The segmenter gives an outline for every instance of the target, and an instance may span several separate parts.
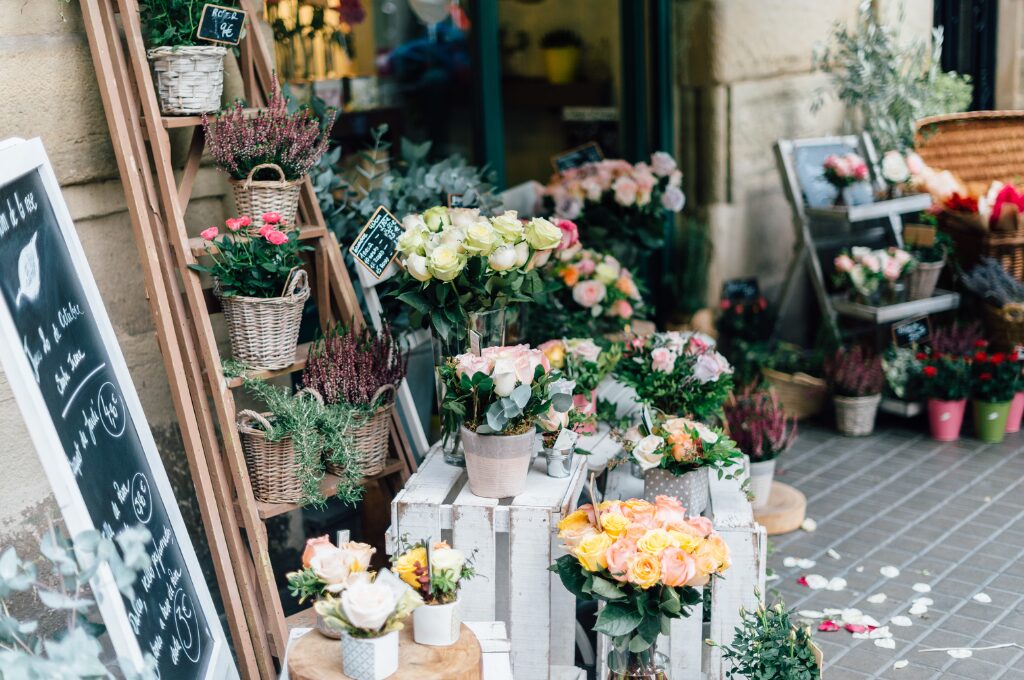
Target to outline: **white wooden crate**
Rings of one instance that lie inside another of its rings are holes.
[[[405,534],[411,539],[450,539],[455,547],[467,551],[477,549],[475,565],[479,575],[463,587],[461,597],[464,619],[472,621],[500,621],[508,623],[515,679],[527,680],[574,678],[575,599],[548,568],[561,554],[557,539],[557,522],[575,508],[586,477],[586,460],[577,456],[570,477],[559,479],[546,476],[544,458],[538,458],[531,467],[523,495],[501,500],[480,498],[471,494],[464,469],[445,464],[440,448],[435,445],[392,503],[390,542]]]

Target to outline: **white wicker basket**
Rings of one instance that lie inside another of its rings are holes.
[[[147,53],[155,75],[157,91],[162,112],[166,114],[194,115],[220,110],[223,90],[225,47],[217,46],[181,46],[177,47],[161,47],[150,49]]]

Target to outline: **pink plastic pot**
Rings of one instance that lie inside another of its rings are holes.
[[[596,390],[591,390],[590,395],[573,395],[573,405],[575,410],[582,415],[586,416],[596,412],[596,405],[597,397]],[[577,429],[580,434],[593,434],[596,430],[596,426],[592,424],[580,425]]]
[[[1017,392],[1011,403],[1005,433],[1015,433],[1019,432],[1021,428],[1022,416],[1024,416],[1024,392]]]
[[[963,399],[956,401],[948,401],[933,399],[929,399],[927,404],[929,421],[932,438],[938,441],[955,441],[959,439],[961,429],[964,417],[967,399]]]

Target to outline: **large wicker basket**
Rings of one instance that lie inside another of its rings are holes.
[[[304,499],[303,486],[300,475],[301,467],[297,461],[291,437],[272,442],[267,439],[266,433],[270,431],[271,425],[267,418],[271,414],[261,414],[251,410],[243,410],[238,413],[238,429],[252,489],[257,500],[270,503],[300,503]]]
[[[785,413],[797,419],[804,419],[818,414],[824,406],[828,391],[826,382],[822,379],[803,373],[788,374],[768,368],[761,368],[762,376],[771,384],[777,395]]]
[[[159,47],[148,50],[147,55],[154,71],[158,96],[162,112],[166,114],[194,115],[220,110],[223,89],[225,46],[181,46],[177,47]]]
[[[304,178],[288,181],[281,167],[271,162],[255,166],[244,180],[230,179],[236,206],[236,214],[250,216],[255,223],[261,215],[270,212],[277,212],[281,217],[282,223],[278,228],[285,231],[295,228],[300,192]],[[278,180],[254,180],[255,174],[264,169],[273,170],[278,174]],[[253,231],[259,228],[255,225]]]
[[[1019,345],[1024,344],[1024,304],[1018,303],[1010,303],[1001,308],[985,303],[984,308],[984,317],[987,334],[994,349],[1005,351],[1011,351]]]
[[[365,477],[376,475],[384,469],[389,450],[389,438],[391,417],[394,406],[395,386],[389,384],[379,388],[370,402],[375,403],[387,394],[386,399],[379,408],[364,417],[359,424],[347,434],[352,438],[361,474]],[[345,471],[328,462],[326,466],[327,472],[344,477]]]
[[[288,367],[295,362],[297,342],[304,304],[310,294],[306,270],[297,269],[292,272],[282,297],[272,298],[256,298],[241,296],[221,297],[218,285],[214,290],[220,300],[229,334],[232,356],[250,368],[262,370],[276,370]]]

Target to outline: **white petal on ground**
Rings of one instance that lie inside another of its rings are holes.
[[[865,614],[860,617],[860,624],[868,626],[878,629],[881,625],[874,617]]]
[[[905,616],[895,616],[890,619],[890,624],[901,627],[908,627],[913,625],[912,621],[909,617]]]
[[[829,580],[823,576],[816,574],[811,574],[804,577],[808,587],[813,590],[825,589],[829,584]]]
[[[888,596],[884,593],[878,593],[868,597],[867,601],[872,604],[880,604],[885,602]]]
[[[921,605],[928,607],[934,605],[934,601],[929,597],[919,597],[912,600],[912,604],[916,604]]]
[[[992,601],[991,597],[987,593],[982,592],[977,594],[973,596],[973,600],[980,603],[985,604],[991,603]]]
[[[894,566],[883,566],[880,570],[881,575],[887,578],[897,578],[900,574],[900,570]]]
[[[826,616],[823,612],[814,610],[799,610],[797,615],[803,618],[813,620],[822,619]]]
[[[844,590],[847,586],[847,582],[844,578],[840,577],[834,577],[829,581],[827,586],[827,590],[836,592]]]
[[[862,573],[864,571],[864,567],[862,566],[858,566],[855,571],[858,573]]]
[[[931,592],[931,586],[925,583],[917,582],[912,587],[915,592],[922,593],[927,593]]]
[[[909,661],[905,659],[897,661],[893,663],[893,670],[899,670],[905,668],[909,663]]]
[[[869,638],[869,634],[867,633],[854,633],[850,636],[855,639],[867,639]]]
[[[915,604],[910,608],[909,613],[914,616],[921,616],[927,613],[928,609],[927,605],[919,604]]]
[[[835,550],[829,547],[826,554],[831,558],[835,560],[841,559],[841,555]]]
[[[950,649],[946,651],[948,655],[956,659],[962,659],[971,657],[974,653],[969,649]]]
[[[797,566],[802,569],[811,569],[816,565],[816,561],[814,560],[804,558],[802,559],[797,559]]]
[[[880,639],[875,639],[874,642],[875,646],[882,648],[889,649],[895,649],[895,640],[888,638],[882,638]]]
[[[814,519],[810,518],[806,518],[801,525],[801,529],[806,532],[810,533],[815,531],[817,527],[817,523]]]
[[[846,610],[830,608],[826,608],[822,610],[826,617],[835,617],[837,616],[842,617]]]
[[[860,623],[863,613],[860,609],[854,608],[848,608],[840,611],[840,615],[844,623]]]
[[[892,638],[893,635],[888,626],[882,626],[868,632],[869,637],[873,639],[883,639]]]
[[[788,556],[783,559],[783,563],[784,567],[791,568],[797,566],[797,557]]]

